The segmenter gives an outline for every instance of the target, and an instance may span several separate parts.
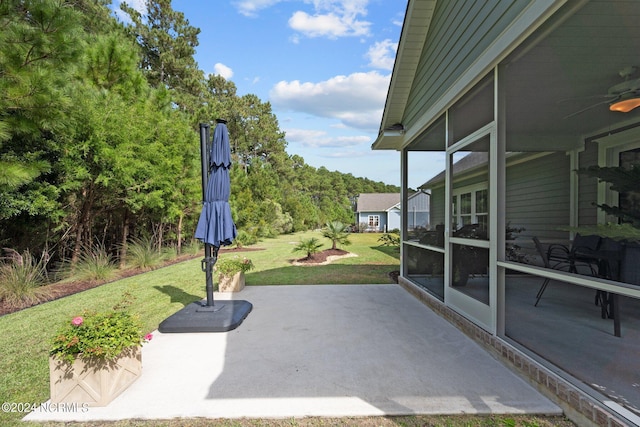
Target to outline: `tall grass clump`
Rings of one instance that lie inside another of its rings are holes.
[[[161,265],[165,258],[165,254],[158,250],[157,246],[152,239],[146,238],[138,238],[129,243],[127,250],[126,263],[128,267],[139,268],[145,270],[151,270]]]
[[[163,247],[161,251],[162,255],[162,259],[166,260],[169,259],[174,259],[178,257],[178,248],[175,246],[166,246],[168,247]]]
[[[192,240],[184,244],[183,244],[181,252],[184,254],[193,255],[198,255],[203,248],[203,246],[198,240],[194,239],[192,239]]]
[[[117,267],[113,258],[106,250],[103,244],[94,246],[83,250],[77,263],[73,268],[70,266],[65,266],[63,270],[67,272],[67,276],[77,280],[109,280],[115,278],[117,274]]]
[[[31,255],[29,251],[26,251],[21,255],[14,251],[11,261],[0,265],[0,299],[11,308],[18,308],[33,305],[48,299],[51,295],[50,290],[43,285],[48,285],[46,265],[47,265],[45,254],[38,259]]]

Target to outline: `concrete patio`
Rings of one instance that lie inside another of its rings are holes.
[[[244,417],[279,418],[314,416],[330,417],[423,414],[560,414],[562,410],[454,327],[429,309],[397,285],[310,285],[249,287],[236,294],[215,294],[216,300],[243,299],[253,303],[253,310],[237,329],[221,333],[155,333],[153,340],[143,347],[143,373],[141,378],[108,406],[80,411],[32,412],[24,419],[71,421],[135,419],[166,419],[180,417],[236,418]]]

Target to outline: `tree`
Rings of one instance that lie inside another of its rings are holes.
[[[328,222],[322,232],[322,236],[327,238],[332,241],[332,248],[334,251],[337,247],[337,244],[345,245],[349,245],[351,243],[348,239],[348,235],[349,233],[348,228],[349,227],[338,221],[334,221],[332,222]]]
[[[174,101],[183,108],[193,113],[194,97],[199,97],[203,89],[203,73],[198,67],[194,58],[195,50],[199,43],[198,38],[200,29],[190,25],[183,13],[174,10],[171,6],[171,0],[146,0],[147,12],[144,18],[138,11],[121,2],[121,9],[129,15],[133,23],[128,29],[141,48],[141,61],[140,68],[144,71],[149,84],[153,87],[162,87],[174,90],[175,96]]]
[[[160,247],[166,240],[179,247],[184,236],[194,231],[201,205],[198,123],[211,123],[216,118],[227,118],[234,163],[231,173],[231,209],[236,224],[248,241],[294,231],[305,231],[331,221],[352,222],[351,198],[362,192],[400,191],[395,187],[305,164],[303,157],[286,154],[287,141],[269,104],[250,94],[239,97],[234,83],[219,76],[204,76],[193,59],[199,30],[190,26],[184,15],[172,9],[170,0],[146,0],[147,13],[140,14],[124,5],[131,17],[132,25],[117,22],[109,8],[110,0],[0,0],[0,244],[22,251],[33,247],[48,251],[55,246],[54,261],[78,259],[83,248],[101,244],[109,253],[124,256],[130,239],[153,239]]]
[[[67,90],[72,80],[75,62],[80,59],[83,45],[83,38],[80,14],[60,1],[9,0],[0,2],[0,201],[0,220],[36,212],[44,218],[59,215],[58,206],[50,199],[55,197],[55,188],[43,180],[36,180],[49,171],[56,147],[51,143],[52,135],[64,130],[66,123],[66,111],[70,104]]]

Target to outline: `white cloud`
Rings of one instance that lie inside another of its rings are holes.
[[[135,10],[139,12],[142,16],[147,14],[147,1],[145,0],[127,0],[123,2],[126,3]]]
[[[113,5],[113,9],[114,13],[119,20],[124,23],[131,24],[132,22],[128,14],[120,9],[120,4],[124,3],[141,14],[142,16],[146,16],[147,10],[146,0],[115,0]]]
[[[310,15],[302,11],[296,11],[289,20],[289,26],[293,29],[309,37],[327,37],[333,39],[340,37],[351,36],[358,36],[369,35],[370,22],[353,20],[343,16],[337,16],[333,14],[315,15]]]
[[[296,11],[289,20],[289,26],[296,31],[310,37],[327,37],[333,39],[340,37],[353,36],[369,36],[370,32],[371,22],[359,19],[362,16],[366,16],[368,0],[314,0],[313,3],[315,11],[312,15],[304,11]]]
[[[249,17],[253,17],[257,16],[258,12],[263,9],[270,7],[278,3],[283,0],[242,0],[242,1],[233,2],[240,14]]]
[[[270,100],[276,109],[301,112],[320,117],[338,119],[346,126],[376,133],[378,129],[385,101],[389,83],[390,75],[382,75],[375,71],[365,73],[356,73],[346,76],[337,76],[325,81],[317,83],[294,81],[281,81],[274,86],[270,92]]]
[[[286,140],[292,143],[296,143],[309,148],[336,148],[360,145],[361,144],[371,142],[371,138],[367,136],[338,136],[336,137],[328,135],[326,131],[318,130],[294,129],[285,129],[286,136]]]
[[[325,37],[333,39],[350,36],[370,36],[371,23],[360,18],[367,15],[367,6],[370,0],[303,0],[303,4],[310,5],[313,10],[308,11],[300,10],[294,12],[288,22],[290,27],[297,32],[308,37]],[[256,17],[261,10],[274,6],[285,0],[240,0],[233,3],[240,14],[249,17]],[[299,36],[295,36],[290,39],[294,44],[299,42]]]
[[[395,59],[395,55],[397,51],[398,43],[394,43],[389,38],[381,42],[377,42],[369,48],[366,57],[369,58],[369,66],[379,69],[392,70]]]
[[[213,74],[222,76],[225,80],[229,80],[234,75],[233,70],[229,67],[221,63],[216,63],[214,66],[214,72]]]

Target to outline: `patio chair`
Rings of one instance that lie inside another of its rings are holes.
[[[598,276],[598,261],[594,259],[593,254],[598,251],[602,241],[601,236],[593,235],[583,236],[578,233],[575,236],[571,247],[559,244],[550,244],[547,250],[547,253],[550,264],[556,263],[561,264],[569,263],[570,267],[569,272],[574,273],[578,273],[578,266],[587,266],[591,275]]]
[[[543,262],[544,267],[550,269],[561,266],[561,263],[557,263],[552,266],[549,259],[547,251],[545,251],[541,243],[538,238],[534,236],[533,239],[536,249],[540,256]],[[536,301],[534,306],[537,306],[540,300],[550,281],[550,278],[545,278],[541,286],[536,295]],[[566,264],[567,272],[570,265]]]
[[[582,259],[580,256],[575,256],[566,246],[557,244],[550,244],[546,252],[538,238],[534,236],[533,239],[536,249],[542,259],[545,268],[559,270],[574,273],[578,273],[578,266],[587,266],[593,276],[597,276],[597,272],[593,267],[593,260]],[[537,306],[550,281],[550,278],[545,278],[536,296],[536,301],[534,306]],[[572,247],[577,249],[583,247],[574,245]],[[585,253],[579,251],[576,253]]]
[[[620,280],[621,276],[621,267],[620,263],[622,259],[624,251],[624,244],[609,238],[603,238],[598,249],[600,255],[598,267],[598,275],[604,279],[615,280]],[[614,318],[613,307],[613,294],[602,290],[596,290],[595,304],[601,307],[601,314],[602,318]]]

